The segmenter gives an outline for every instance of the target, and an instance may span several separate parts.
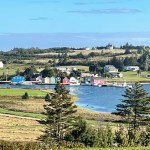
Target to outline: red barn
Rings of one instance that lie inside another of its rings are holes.
[[[69,84],[70,82],[70,80],[66,77],[62,79],[62,84]]]
[[[96,85],[103,85],[104,83],[104,79],[100,77],[91,77],[91,84]]]

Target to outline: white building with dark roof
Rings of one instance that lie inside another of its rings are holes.
[[[0,62],[0,68],[3,68],[4,66],[3,62],[1,60]]]

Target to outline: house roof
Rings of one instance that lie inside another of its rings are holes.
[[[105,80],[101,77],[91,77],[91,79],[100,80]]]

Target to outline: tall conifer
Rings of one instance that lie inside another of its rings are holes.
[[[116,107],[117,112],[115,112],[115,114],[123,116],[129,124],[131,129],[137,129],[140,125],[144,124],[148,125],[150,122],[150,97],[149,97],[147,92],[143,89],[142,85],[138,83],[134,83],[136,84],[132,87],[134,88],[127,88],[122,96],[125,98],[121,100],[121,104],[118,104]]]
[[[43,138],[46,138],[54,140],[57,144],[59,150],[62,140],[64,140],[64,137],[67,132],[71,130],[72,124],[74,121],[74,117],[73,115],[76,111],[76,107],[73,103],[69,94],[69,91],[66,90],[64,86],[58,82],[56,85],[55,90],[55,92],[50,94],[50,98],[48,99],[44,99],[46,100],[46,104],[44,106],[45,111],[46,109],[47,118],[45,122],[46,126],[47,124],[47,128],[45,131],[45,136],[44,134]]]

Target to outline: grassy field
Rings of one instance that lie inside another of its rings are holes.
[[[44,132],[42,132],[45,128],[45,126],[41,125],[38,121],[45,117],[46,116],[40,113],[44,111],[43,107],[44,101],[41,97],[37,99],[33,97],[27,100],[22,100],[19,95],[20,91],[20,89],[15,89],[18,96],[9,96],[3,95],[5,96],[0,96],[0,103],[1,107],[5,106],[5,108],[0,108],[0,140],[9,141],[14,142],[12,141],[25,142],[32,142],[37,141],[38,137]],[[97,120],[98,118],[105,119],[112,119],[112,115],[108,113],[99,113],[95,112],[85,109],[78,107],[78,112],[77,112],[79,116],[84,116],[85,118],[89,118],[87,121],[88,125],[95,127],[99,125],[106,125],[108,122],[99,121]],[[83,149],[92,150],[143,150],[147,150],[150,148],[145,148],[139,147],[141,148],[105,148],[107,149],[101,148],[75,148],[71,150],[85,150]],[[109,124],[111,126],[115,129],[117,125],[117,124],[109,122]],[[62,150],[70,150],[65,148]],[[13,89],[5,89],[8,90],[8,91]]]
[[[115,82],[113,81],[120,82],[125,82],[123,81],[130,83],[141,82],[146,83],[144,82],[149,83],[150,83],[150,76],[149,78],[150,72],[143,71],[140,76],[138,76],[136,70],[135,72],[133,71],[128,71],[126,72],[122,72],[123,76],[123,78],[111,78],[113,79],[109,78],[106,78],[105,81],[108,82],[106,81],[111,82]]]
[[[31,89],[0,89],[0,135],[0,140],[6,140],[15,141],[18,137],[18,140],[22,141],[26,141],[35,140],[41,133],[42,126],[38,123],[38,120],[43,119],[47,116],[43,114],[44,110],[43,106],[45,102],[43,97],[35,97],[34,96],[37,95],[36,91],[40,96],[46,94],[46,91],[43,91]],[[78,107],[77,110],[77,114],[75,115],[79,116],[84,117],[87,121],[88,124],[92,126],[97,126],[100,122],[101,124],[104,122],[104,118],[109,120],[113,118],[113,115],[112,115],[108,113],[100,113],[92,111]],[[20,95],[24,94],[25,90],[26,91],[31,95],[33,96],[26,100],[23,100]],[[34,120],[35,126],[33,126],[32,122],[26,120]],[[76,98],[75,96],[71,96],[71,97],[74,102]],[[28,126],[24,125],[24,118],[26,122],[27,121]],[[8,131],[10,134],[10,138],[8,138]],[[33,138],[32,135],[30,138],[29,133],[33,134]],[[18,119],[14,121],[14,117]],[[22,124],[17,123],[22,122]],[[4,120],[3,123],[1,120]],[[35,130],[32,129],[35,127]],[[40,95],[39,93],[40,91],[41,93]],[[3,124],[2,126],[1,124],[2,122]],[[32,133],[35,131],[36,133]],[[13,135],[16,134],[16,136]],[[22,135],[26,134],[25,135],[25,136]],[[16,124],[18,125],[13,125]]]
[[[13,141],[31,141],[36,141],[38,137],[42,134],[42,132],[41,130],[45,128],[39,124],[39,123],[36,119],[30,118],[21,117],[9,115],[4,115],[0,114],[0,140]]]
[[[47,93],[39,89],[16,89],[12,88],[14,89],[10,88],[11,89],[7,88],[2,89],[4,88],[0,88],[0,96],[21,96],[26,92],[27,92],[29,96],[45,96],[46,94]]]

